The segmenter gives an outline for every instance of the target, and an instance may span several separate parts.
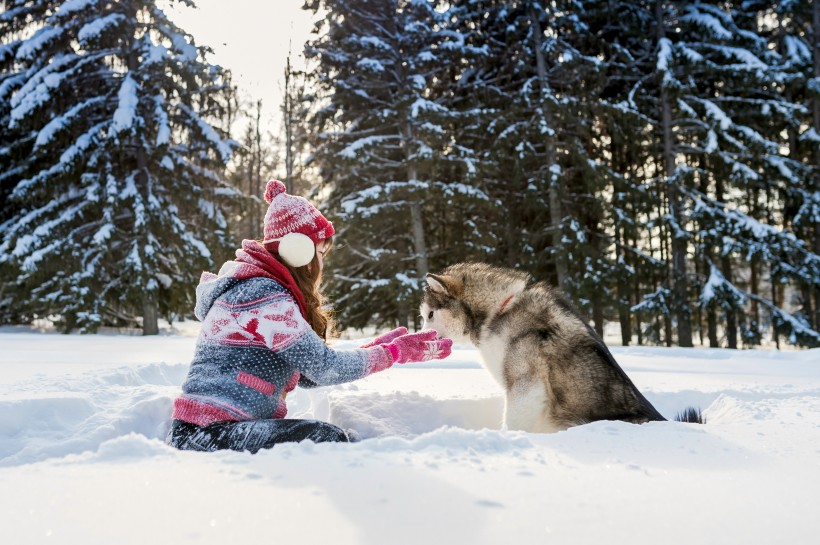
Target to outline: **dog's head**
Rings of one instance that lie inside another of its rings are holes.
[[[438,332],[439,336],[453,339],[456,343],[470,342],[470,335],[465,306],[460,302],[459,298],[463,290],[463,284],[457,277],[445,274],[427,274],[427,283],[420,309],[424,329],[432,328]]]
[[[461,263],[449,267],[438,274],[428,274],[426,278],[427,284],[420,309],[425,328],[434,328],[441,336],[453,339],[457,343],[471,342],[476,344],[482,327],[489,318],[499,311],[503,301],[512,294],[520,292],[525,286],[529,277],[524,273],[503,269],[480,263]]]

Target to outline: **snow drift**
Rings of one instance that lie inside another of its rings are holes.
[[[290,416],[325,419],[358,431],[364,440],[351,445],[286,444],[258,454],[177,452],[162,443],[171,409],[193,352],[194,337],[62,336],[5,328],[0,333],[0,522],[4,543],[242,543],[268,535],[310,543],[601,543],[814,543],[820,527],[815,512],[820,476],[820,350],[784,352],[612,347],[615,357],[650,401],[668,418],[688,404],[703,407],[707,425],[658,422],[638,426],[619,422],[598,422],[548,436],[501,430],[502,395],[470,347],[457,347],[447,361],[399,366],[348,386],[296,391],[288,398]],[[358,346],[362,341],[342,341],[338,348]]]

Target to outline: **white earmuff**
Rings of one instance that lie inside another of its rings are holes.
[[[315,245],[311,239],[306,235],[299,233],[289,233],[280,238],[265,240],[264,243],[279,242],[278,254],[284,262],[292,267],[296,268],[304,266],[310,263],[314,257],[316,252]]]

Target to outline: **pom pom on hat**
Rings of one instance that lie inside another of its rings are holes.
[[[335,232],[333,225],[310,203],[302,197],[287,194],[285,185],[280,181],[271,179],[267,184],[264,196],[269,205],[264,221],[264,239],[266,244],[275,244],[276,246],[270,249],[279,252],[279,241],[286,235],[293,233],[305,234],[315,246],[319,241],[332,237]]]
[[[277,180],[270,180],[267,184],[265,191],[264,197],[267,203],[271,203],[274,198],[278,195],[286,192],[286,187],[281,181]]]

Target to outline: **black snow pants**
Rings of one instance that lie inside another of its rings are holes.
[[[165,443],[182,450],[207,451],[225,450],[248,451],[255,453],[261,449],[268,449],[280,443],[308,440],[315,442],[349,442],[350,439],[345,431],[335,425],[320,421],[295,419],[264,419],[234,422],[219,422],[205,426],[200,426],[174,419]]]

